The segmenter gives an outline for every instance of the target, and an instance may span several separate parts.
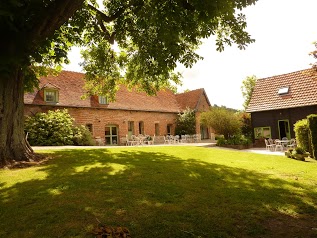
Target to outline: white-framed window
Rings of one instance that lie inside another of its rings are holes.
[[[108,104],[108,101],[106,96],[101,96],[97,97],[99,98],[99,104]]]
[[[59,99],[58,90],[46,89],[44,91],[44,98],[45,102],[50,103],[58,103],[59,100],[57,99]]]
[[[289,93],[289,87],[287,86],[285,87],[279,88],[278,93],[278,95],[284,95]]]
[[[254,129],[254,133],[255,139],[264,138],[271,138],[271,127],[257,127],[255,128]]]

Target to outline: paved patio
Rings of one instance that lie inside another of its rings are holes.
[[[284,152],[280,151],[273,151],[267,150],[264,148],[250,148],[252,149],[248,149],[242,150],[246,152],[250,152],[262,154],[276,155],[285,156]]]
[[[264,148],[253,148],[241,150],[231,149],[233,148],[218,147],[215,142],[207,141],[203,141],[199,143],[189,143],[169,144],[160,144],[152,145],[132,146],[135,147],[144,147],[155,146],[153,147],[162,146],[195,146],[210,147],[218,149],[229,150],[241,151],[254,153],[263,154],[275,155],[284,156],[284,152],[278,151],[271,151],[267,150]],[[37,151],[41,150],[60,149],[101,149],[119,147],[132,147],[130,146],[33,146],[32,148]]]

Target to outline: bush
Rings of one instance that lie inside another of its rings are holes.
[[[95,141],[94,141],[90,132],[86,127],[82,126],[73,126],[74,119],[68,113],[67,109],[62,110],[50,111],[46,113],[38,113],[32,117],[27,117],[25,121],[25,131],[28,132],[28,140],[31,146],[48,146],[75,145],[95,145]]]
[[[243,112],[238,114],[240,118],[242,124],[241,129],[241,134],[249,138],[252,138],[253,130],[251,122],[251,117],[250,113]]]
[[[196,134],[196,122],[195,111],[190,109],[191,108],[187,108],[183,113],[179,114],[177,119],[176,122],[175,134],[177,135],[181,135],[190,134],[188,135]]]
[[[215,136],[215,140],[224,139],[224,136],[222,135],[216,134]]]
[[[216,145],[220,146],[225,145],[244,145],[246,146],[251,144],[252,143],[251,139],[248,138],[243,135],[234,135],[227,139],[226,139],[223,137],[219,137]]]
[[[285,150],[285,154],[288,158],[292,158],[292,154],[293,148],[289,148],[286,152]]]
[[[296,147],[296,148],[292,150],[292,154],[305,154],[306,152],[306,150],[300,147]]]
[[[200,118],[200,123],[205,126],[213,128],[217,134],[222,134],[227,139],[234,135],[238,134],[242,134],[241,133],[242,122],[237,114],[225,108],[214,107],[209,110],[210,111],[203,112],[201,113]]]
[[[298,160],[305,161],[305,157],[309,157],[310,155],[310,153],[305,151],[304,149],[300,147],[296,147],[295,149],[291,149],[291,148],[286,151],[285,154],[288,158],[290,158]]]
[[[297,145],[307,151],[309,151],[309,134],[308,121],[307,119],[303,119],[298,121],[294,124],[294,130],[296,137],[296,141]]]
[[[317,115],[313,114],[307,117],[308,123],[309,132],[310,142],[309,140],[311,147],[311,153],[313,158],[316,158],[317,156]]]
[[[216,145],[220,146],[225,145],[227,144],[227,140],[223,137],[218,137]]]
[[[27,117],[25,121],[25,131],[28,132],[28,140],[31,145],[73,145],[72,137],[73,139],[73,123],[74,119],[70,117],[67,110],[65,109],[63,110],[49,111],[46,113],[38,113],[32,117]]]
[[[92,137],[91,133],[90,132],[85,126],[81,125],[82,126],[74,126],[73,129],[73,136],[72,140],[74,144],[74,145],[83,146],[92,146],[96,144]]]

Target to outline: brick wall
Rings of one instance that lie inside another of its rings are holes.
[[[205,95],[206,94],[202,94],[202,97],[201,97],[197,106],[195,115],[196,119],[196,133],[199,134],[203,134],[201,135],[203,139],[207,139],[210,138],[210,133],[214,131],[213,130],[212,128],[201,127],[200,122],[200,116],[201,112],[208,111],[210,106],[210,105]]]
[[[70,107],[67,108],[70,115],[75,119],[75,123],[79,125],[83,125],[92,124],[92,133],[94,137],[99,137],[103,139],[105,138],[105,130],[106,126],[112,125],[117,127],[118,131],[118,144],[122,144],[124,139],[128,133],[128,122],[133,120],[134,124],[134,133],[132,134],[139,135],[139,122],[143,121],[144,130],[144,134],[153,136],[155,133],[155,123],[159,124],[159,135],[167,135],[167,124],[172,125],[172,135],[175,131],[175,120],[178,114],[174,113],[152,112],[139,111],[117,110],[112,110],[100,108],[82,108]],[[62,107],[31,105],[25,105],[25,115],[28,116],[36,114],[38,112],[46,112],[49,110],[63,109]]]

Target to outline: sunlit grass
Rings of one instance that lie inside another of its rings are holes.
[[[45,180],[49,174],[44,171],[40,171],[39,167],[32,167],[32,168],[17,170],[0,170],[0,183],[3,183],[1,187],[8,187],[13,186],[18,183],[21,183],[26,182],[30,180]]]
[[[0,233],[0,237],[94,237],[91,232],[100,221],[110,226],[125,226],[129,228],[133,237],[141,238],[158,237],[291,237],[316,237],[317,219],[317,165],[316,161],[303,162],[290,159],[283,156],[266,155],[210,148],[179,147],[139,147],[90,150],[45,151],[40,153],[48,154],[54,158],[44,164],[24,169],[0,170]]]

